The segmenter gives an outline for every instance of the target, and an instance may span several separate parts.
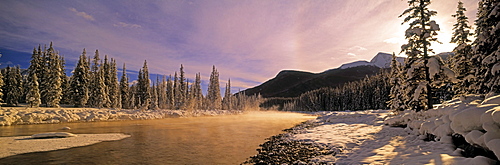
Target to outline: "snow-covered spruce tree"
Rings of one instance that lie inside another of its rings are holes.
[[[232,95],[230,90],[231,86],[230,84],[230,80],[229,78],[228,83],[226,83],[226,87],[224,97],[222,101],[222,108],[225,110],[231,110],[232,108]]]
[[[195,79],[195,81],[192,88],[193,97],[195,105],[194,104],[194,109],[203,109],[203,96],[201,86],[201,73],[197,73]]]
[[[460,0],[458,3],[456,14],[452,15],[452,17],[455,17],[457,22],[455,23],[453,28],[454,32],[450,42],[458,44],[453,51],[454,54],[452,62],[452,69],[455,73],[457,78],[459,81],[453,86],[455,93],[459,95],[466,94],[468,88],[471,84],[470,76],[466,77],[467,75],[471,74],[471,68],[473,67],[471,61],[471,47],[469,37],[473,35],[471,31],[471,26],[469,25],[468,18],[465,14],[466,9]]]
[[[5,91],[5,93],[3,99],[7,105],[13,106],[17,106],[19,102],[21,96],[22,88],[22,81],[19,67],[12,67],[8,66],[8,67],[4,69],[3,73],[4,77],[4,82],[3,91]]]
[[[153,85],[150,90],[151,92],[151,97],[150,102],[149,109],[153,109],[154,110],[158,109],[159,105],[158,107],[158,101],[157,88],[157,84],[153,83]]]
[[[409,7],[399,17],[405,16],[403,23],[408,23],[409,27],[406,31],[405,37],[408,41],[408,43],[403,45],[401,52],[405,52],[407,59],[406,64],[404,69],[407,71],[406,84],[407,91],[406,96],[410,98],[405,104],[411,109],[418,111],[432,108],[433,99],[432,98],[431,80],[428,67],[429,53],[433,53],[432,49],[428,48],[431,46],[431,42],[437,42],[436,31],[440,31],[438,24],[433,20],[431,20],[431,16],[434,16],[438,13],[429,9],[430,0],[408,0]]]
[[[180,85],[177,73],[178,72],[174,72],[173,85],[173,101],[174,101],[173,103],[174,109],[179,109],[181,108],[180,106],[180,102],[181,104],[180,99],[181,95],[180,88],[181,85]]]
[[[105,107],[106,103],[108,102],[108,98],[106,88],[105,80],[104,75],[104,71],[102,62],[99,57],[99,53],[97,49],[96,51],[93,59],[93,63],[91,69],[90,89],[89,106],[97,108],[101,108]]]
[[[3,92],[3,88],[5,84],[4,83],[4,77],[1,71],[0,72],[0,108],[3,102],[4,102],[3,99],[3,94],[4,96]]]
[[[26,82],[27,88],[26,102],[27,102],[29,106],[33,107],[37,107],[41,104],[40,93],[38,78],[36,75],[41,73],[42,62],[40,54],[40,52],[35,48],[34,47],[32,56],[30,61],[30,65],[28,69],[28,77]],[[32,81],[36,81],[36,85],[34,82]],[[36,89],[32,88],[36,87]],[[35,102],[38,101],[38,103]],[[38,99],[37,97],[38,94]]]
[[[105,87],[104,89],[107,94],[105,97],[106,97],[104,104],[103,102],[103,107],[106,108],[110,108],[111,106],[111,99],[109,95],[110,95],[110,88],[109,90],[110,81],[111,77],[109,73],[111,72],[110,69],[110,62],[108,61],[108,57],[106,54],[104,57],[104,61],[101,65],[101,67],[103,71],[104,74],[103,75]]]
[[[179,85],[178,90],[179,90],[177,100],[179,105],[178,105],[180,109],[185,109],[186,96],[187,86],[186,79],[184,73],[185,75],[184,69],[182,63],[179,70],[179,74],[178,85]]]
[[[211,74],[208,87],[207,98],[207,108],[210,110],[220,110],[221,108],[221,99],[219,83],[219,73],[214,64]]]
[[[109,67],[105,70],[106,77],[105,75],[105,79],[106,79],[105,83],[108,91],[109,105],[110,108],[121,108],[121,100],[119,88],[117,73],[116,62],[112,57],[110,61],[107,65],[104,65]]]
[[[124,109],[130,109],[131,107],[131,100],[130,102],[131,97],[130,88],[128,83],[128,77],[126,73],[126,66],[124,62],[122,70],[122,74],[120,82],[120,87],[121,103],[121,107]]]
[[[55,49],[53,47],[52,42],[49,48],[45,54],[46,66],[45,74],[45,78],[42,82],[45,88],[40,88],[46,92],[41,92],[42,96],[42,104],[45,99],[45,104],[49,107],[59,107],[59,103],[61,99],[62,95],[62,79],[61,79],[63,72],[62,60]]]
[[[143,66],[143,68],[139,71],[137,87],[137,92],[136,92],[139,104],[137,105],[142,109],[146,109],[149,107],[151,100],[151,92],[149,75],[146,59]]]
[[[38,108],[41,103],[40,95],[39,90],[38,79],[36,73],[33,73],[28,75],[28,81],[27,81],[29,88],[26,97],[26,101],[29,107],[32,108]]]
[[[62,94],[60,102],[60,104],[69,104],[71,100],[70,97],[70,87],[69,78],[66,74],[66,72],[65,65],[66,65],[65,61],[64,56],[60,56],[61,74],[61,82]]]
[[[169,75],[167,82],[166,93],[167,91],[167,109],[174,109],[175,100],[174,96],[175,98],[174,89],[174,83],[172,79],[172,75]]]
[[[166,109],[168,108],[167,91],[166,84],[167,84],[165,76],[163,74],[161,82],[158,80],[158,76],[157,79],[157,83],[158,85],[157,90],[159,106],[160,109]]]
[[[80,55],[79,59],[74,70],[73,69],[73,74],[70,78],[69,85],[70,83],[70,103],[74,105],[76,107],[84,107],[86,106],[89,99],[89,82],[91,77],[89,64],[87,60],[86,51],[87,50],[83,49],[82,55]]]
[[[476,93],[484,94],[490,92],[500,92],[500,78],[499,74],[500,68],[500,46],[500,2],[497,0],[480,0],[479,5],[476,23],[476,38],[472,45],[473,48],[472,53],[472,65],[476,67],[473,69],[474,75],[471,75],[473,82],[470,86],[469,91]]]
[[[403,73],[401,70],[401,66],[396,60],[396,56],[393,52],[391,64],[390,80],[389,80],[391,88],[390,95],[390,100],[388,103],[390,109],[395,110],[404,110],[403,99],[402,94],[403,96],[402,89],[404,77]]]

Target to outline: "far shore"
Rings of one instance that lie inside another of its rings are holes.
[[[167,118],[190,117],[226,115],[239,114],[243,112],[239,110],[161,110],[163,109],[151,110],[125,109],[95,108],[48,108],[42,107],[38,108],[16,107],[0,107],[0,126],[35,124],[69,123],[78,122],[114,121],[129,120],[143,120]]]

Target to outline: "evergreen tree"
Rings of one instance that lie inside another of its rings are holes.
[[[40,92],[38,78],[37,74],[41,73],[42,62],[40,54],[35,47],[30,61],[30,65],[28,69],[28,77],[26,82],[27,88],[26,86],[27,90],[26,101],[30,107],[38,107],[41,103]]]
[[[174,90],[174,82],[172,81],[172,77],[171,75],[168,77],[166,90],[167,94],[166,92],[167,102],[167,108],[170,109],[174,109],[175,100],[174,97],[175,97]]]
[[[428,48],[431,46],[431,42],[437,42],[436,31],[440,30],[438,25],[435,21],[431,20],[431,16],[434,16],[438,13],[429,9],[430,0],[408,0],[409,7],[399,17],[405,16],[403,23],[409,23],[409,27],[406,31],[405,37],[408,41],[408,43],[402,46],[402,51],[408,56],[406,63],[405,70],[408,71],[406,81],[408,92],[406,95],[411,98],[407,104],[410,109],[418,110],[424,110],[432,108],[432,97],[431,80],[429,70],[429,66],[427,66],[429,58],[429,53],[433,53],[432,49]]]
[[[390,101],[388,102],[389,106],[392,110],[402,110],[404,109],[404,105],[402,103],[403,98],[402,95],[403,88],[402,90],[404,75],[403,77],[403,73],[401,70],[401,66],[396,60],[396,56],[393,52],[391,64],[390,81],[391,90],[390,91]]]
[[[38,79],[36,73],[31,73],[33,74],[29,74],[28,81],[29,87],[28,92],[26,96],[26,100],[28,104],[29,107],[34,108],[38,108],[41,103],[39,90]]]
[[[2,104],[1,103],[5,102],[3,100],[4,93],[3,95],[3,88],[5,84],[4,82],[4,78],[2,72],[0,71],[0,108]]]
[[[69,78],[66,74],[66,72],[65,65],[66,65],[65,60],[63,56],[60,56],[61,70],[60,72],[61,76],[61,84],[62,94],[60,102],[62,104],[70,104],[71,100],[70,87]]]
[[[139,71],[137,89],[137,94],[138,100],[140,104],[137,104],[142,108],[148,108],[151,102],[151,90],[150,85],[149,74],[147,64],[147,62],[145,61],[142,69]]]
[[[128,77],[126,73],[126,67],[125,62],[123,65],[122,74],[120,82],[120,86],[121,104],[122,104],[121,107],[125,109],[128,109],[132,108],[131,105],[132,100],[131,102],[130,88],[128,83]]]
[[[192,88],[193,100],[194,105],[194,109],[202,109],[203,107],[203,96],[201,86],[201,75],[202,74],[198,73],[196,75],[195,81]]]
[[[19,102],[21,96],[22,88],[21,76],[19,67],[12,67],[8,66],[4,71],[4,76],[5,74],[4,81],[5,85],[3,87],[3,91],[5,91],[4,99],[6,104],[9,105],[13,106],[17,106]]]
[[[470,41],[468,37],[474,35],[470,31],[471,27],[468,23],[468,18],[465,14],[466,9],[460,0],[458,3],[456,14],[452,15],[458,21],[454,24],[453,31],[454,29],[453,35],[451,39],[451,43],[456,43],[458,47],[455,47],[453,51],[455,55],[453,57],[452,68],[460,82],[454,85],[454,89],[456,90],[455,94],[463,94],[467,93],[467,88],[471,85],[471,81],[467,75],[471,74],[471,68],[473,67],[471,61],[471,48]]]
[[[178,75],[177,77],[177,72],[174,73],[173,88],[173,92],[174,96],[173,98],[174,102],[173,107],[174,105],[174,109],[180,109],[180,105],[181,101],[180,99],[181,95],[180,86],[181,86],[179,82]]]
[[[151,88],[151,101],[149,107],[149,109],[158,109],[159,105],[158,107],[158,102],[157,87],[158,86],[156,83],[156,86],[153,82],[153,86]]]
[[[472,65],[476,67],[471,71],[475,73],[471,75],[473,82],[470,86],[469,92],[477,93],[500,92],[500,76],[497,75],[500,70],[500,49],[499,51],[500,43],[500,26],[498,26],[500,18],[500,2],[496,0],[480,0],[476,23],[476,31],[477,39],[471,44],[473,45],[472,56]]]
[[[163,74],[162,79],[162,80],[160,83],[157,76],[157,85],[158,83],[157,91],[159,107],[161,109],[166,109],[168,108],[167,91],[167,84],[165,76]]]
[[[177,97],[179,104],[180,109],[185,109],[187,88],[187,83],[185,83],[186,81],[183,65],[181,63],[179,74],[178,85],[179,83],[178,91],[179,89],[178,97]]]
[[[105,107],[109,97],[107,95],[105,82],[103,65],[99,57],[99,53],[97,49],[96,51],[93,59],[93,63],[91,69],[91,76],[89,92],[90,90],[89,106],[97,108],[101,108]]]
[[[119,87],[117,75],[116,61],[112,58],[111,57],[111,61],[106,65],[110,68],[107,69],[106,78],[106,85],[108,89],[108,94],[110,106],[110,108],[121,108],[121,101]]]
[[[91,76],[90,73],[90,68],[89,64],[87,60],[86,51],[84,48],[81,56],[80,54],[79,60],[76,65],[75,69],[73,70],[73,74],[70,78],[70,89],[69,91],[71,100],[70,103],[74,105],[76,107],[84,107],[86,106],[89,99],[89,80]]]
[[[219,73],[215,67],[215,65],[214,64],[211,74],[209,82],[210,82],[208,87],[207,98],[207,103],[208,109],[213,110],[217,110],[221,109],[221,97],[219,83]]]
[[[232,106],[232,96],[230,88],[231,88],[230,81],[230,79],[229,79],[227,84],[226,85],[224,97],[222,101],[222,106],[223,104],[222,108],[225,110],[231,110]]]

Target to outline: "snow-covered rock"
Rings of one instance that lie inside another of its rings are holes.
[[[407,125],[407,129],[422,135],[431,134],[435,135],[437,140],[448,141],[449,136],[453,134],[459,134],[463,136],[467,142],[473,145],[477,145],[494,152],[497,157],[500,157],[500,94],[490,93],[484,96],[477,95],[469,95],[454,99],[446,102],[434,109],[418,112],[406,111],[388,118],[383,122],[388,125],[395,126]],[[483,162],[492,162],[487,158],[477,158],[464,160],[463,163],[468,162],[472,163]]]
[[[41,133],[32,135],[31,138],[37,139],[42,138],[60,138],[75,137],[76,135],[71,133],[65,132],[49,132],[47,133]]]

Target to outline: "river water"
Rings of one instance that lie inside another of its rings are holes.
[[[283,129],[289,128],[299,123],[316,117],[296,113],[274,112],[246,112],[245,114],[208,117],[182,118],[171,118],[155,120],[125,121],[81,123],[48,124],[38,125],[23,125],[0,127],[0,136],[12,136],[31,135],[36,133],[61,131],[60,129],[67,126],[71,127],[70,133],[121,133],[130,134],[131,137],[118,141],[104,142],[89,146],[72,148],[63,150],[16,155],[0,159],[0,164],[239,164],[243,162],[249,157],[258,153],[254,150],[269,137],[281,133]]]

